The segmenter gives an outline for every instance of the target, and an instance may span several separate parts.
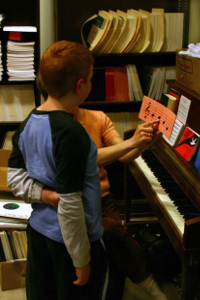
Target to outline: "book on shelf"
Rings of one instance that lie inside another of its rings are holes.
[[[121,50],[122,53],[126,53],[131,51],[129,50],[133,47],[140,37],[141,33],[141,12],[133,9],[128,9],[126,13],[127,13],[128,25],[129,29],[127,37],[125,42],[123,42],[123,46]]]
[[[137,65],[132,64],[128,64],[130,65],[127,65],[127,71],[129,75],[129,85],[131,88],[133,92],[134,100],[136,101],[140,101],[142,100],[144,95],[140,81],[136,66]]]
[[[183,133],[184,127],[185,125],[177,118],[176,118],[170,138],[167,138],[164,134],[163,137],[167,143],[174,147],[176,146],[180,139]]]
[[[182,49],[183,33],[183,29],[184,13],[180,12],[165,12],[164,15],[164,20],[165,24],[164,31],[164,40],[163,45],[161,49],[161,51],[165,52],[170,51],[175,51],[178,49]]]
[[[151,38],[149,46],[147,49],[147,51],[152,52],[158,52],[160,51],[163,44],[164,38],[164,10],[161,8],[152,8],[152,10],[150,14],[150,18],[151,34]]]
[[[118,36],[111,47],[109,51],[109,53],[120,53],[128,34],[129,28],[128,22],[127,15],[126,13],[118,9],[116,12],[120,20],[120,24],[121,28],[120,32]]]
[[[168,96],[167,95],[162,93],[161,97],[159,102],[163,105],[167,107],[168,103]]]
[[[26,259],[27,255],[27,240],[26,231],[22,230],[24,231],[19,231],[21,237],[23,248],[24,256]]]
[[[112,32],[112,27],[113,15],[108,12],[104,10],[100,10],[98,14],[99,15],[104,18],[105,21],[106,19],[106,26],[104,23],[104,32],[102,36],[96,46],[91,49],[90,50],[95,53],[97,53],[99,52],[99,48],[101,48],[101,45],[105,45],[106,43],[107,35],[109,38],[110,32],[111,30]],[[89,37],[88,35],[88,39],[89,41]]]
[[[97,53],[108,53],[112,46],[113,45],[120,34],[121,30],[121,19],[120,19],[118,14],[115,11],[109,10],[109,12],[112,16],[112,22],[111,27],[108,34],[108,38],[105,38],[103,45],[99,48]]]
[[[200,147],[197,152],[197,155],[196,156],[194,165],[198,173],[200,174]]]
[[[12,150],[12,137],[15,132],[16,131],[7,131],[5,135],[4,141],[3,142],[2,149],[7,150]]]
[[[144,68],[142,77],[143,87],[144,94],[153,99],[157,100],[161,100],[161,97],[163,93],[167,93],[169,88],[167,83],[165,82],[170,79],[175,79],[175,67],[173,66],[162,66],[156,67],[158,66],[153,66],[145,65]]]
[[[141,53],[145,51],[148,47],[150,43],[150,12],[143,10],[139,10],[139,11],[141,14],[140,33],[140,35],[138,35],[138,39],[128,48],[126,52],[135,53]]]
[[[22,258],[26,258],[27,256],[26,248],[25,247],[23,237],[23,232],[21,231],[16,231],[17,237],[18,237],[19,245],[21,250],[22,256]]]
[[[178,107],[180,99],[180,93],[174,89],[172,88],[170,88],[169,93],[171,95],[175,97],[176,98],[175,107],[174,105],[174,110],[173,110],[175,114],[177,113],[178,109]]]
[[[95,68],[93,74],[93,76],[91,80],[91,89],[90,93],[87,98],[85,102],[89,102],[89,101],[93,102],[98,101],[105,101],[106,99],[106,84],[105,79],[106,81],[105,74],[105,68]]]
[[[114,68],[106,68],[105,71],[105,77],[106,93],[106,101],[111,102],[111,101],[115,101],[115,91],[114,74]]]
[[[191,161],[196,152],[198,148],[199,144],[200,135],[191,128],[189,126],[185,126],[185,128],[182,136],[178,144],[175,148],[175,149],[179,155],[188,161]]]
[[[6,261],[10,261],[13,260],[13,256],[12,252],[8,238],[6,231],[0,231],[0,236],[1,240],[4,253]]]
[[[169,93],[168,94],[166,93],[167,94],[162,94],[160,99],[160,103],[164,105],[174,112],[174,109],[176,104],[177,98],[175,97]]]
[[[2,242],[0,237],[0,262],[6,261],[6,260],[3,247]]]
[[[103,37],[100,41],[98,45],[93,50],[93,52],[98,53],[104,53],[106,47],[110,42],[110,41],[114,34],[116,29],[117,29],[118,23],[118,17],[116,13],[112,11],[103,11],[110,19],[110,25],[107,31]]]
[[[12,253],[14,259],[18,259],[18,255],[17,254],[15,242],[13,237],[12,230],[7,230],[7,232],[6,230],[7,234],[10,245]]]
[[[23,255],[23,254],[20,243],[18,233],[18,231],[14,230],[12,230],[11,233],[12,236],[14,241],[16,251],[17,255],[17,258],[20,259],[24,258]]]
[[[84,44],[88,47],[90,51],[94,52],[101,43],[105,37],[111,26],[112,22],[112,16],[108,13],[105,11],[100,10],[96,16],[96,14],[91,17],[84,22],[81,28],[81,36],[83,44]]]
[[[0,121],[10,121],[8,122],[22,121],[27,117],[30,112],[35,106],[35,100],[34,89],[33,84],[23,84],[21,85],[1,85],[0,88]]]
[[[162,95],[165,83],[166,77],[165,78],[166,73],[165,71],[165,67],[156,67],[153,72],[153,73],[150,86],[148,93],[148,97],[149,97],[156,100],[160,100],[161,96]]]
[[[170,94],[165,94],[168,98],[168,100],[167,107],[174,112],[174,109],[176,104],[177,98],[172,95],[169,93]]]
[[[115,67],[114,69],[113,67],[114,79],[115,97],[115,101],[127,101],[131,100],[129,98],[128,83],[128,79],[127,72],[125,67]]]

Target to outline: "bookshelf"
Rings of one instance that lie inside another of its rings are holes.
[[[6,17],[0,27],[0,36],[2,55],[2,60],[3,72],[0,83],[0,148],[1,148],[7,131],[15,131],[24,117],[24,106],[26,111],[25,114],[31,110],[29,104],[34,107],[39,105],[40,101],[40,96],[37,91],[34,78],[30,78],[30,80],[16,80],[10,81],[9,78],[7,64],[7,43],[9,39],[16,42],[34,42],[34,47],[30,50],[34,53],[33,58],[34,63],[33,66],[36,74],[38,68],[40,52],[39,41],[40,30],[39,21],[39,0],[19,0],[17,1],[8,0],[4,1],[1,1],[0,9],[0,13]],[[16,255],[13,256],[14,260],[4,259],[2,257],[5,250],[0,247],[0,262],[0,274],[1,280],[0,284],[2,290],[17,288],[25,286],[25,279],[26,257],[25,251],[22,256]],[[0,232],[2,236],[8,236],[7,243],[7,247],[11,246],[10,234],[16,232],[20,235],[24,233],[23,239],[24,243],[24,247],[26,247],[25,231],[27,224],[23,224],[21,229],[18,224],[10,224],[9,226],[1,220]],[[3,26],[26,26],[24,27],[30,26],[36,28],[37,32],[7,31],[3,31]],[[2,187],[0,191],[0,196],[1,200],[8,199],[8,202],[15,201],[9,191],[5,191]],[[4,165],[8,159],[4,159]],[[13,247],[16,247],[16,243],[13,243]],[[19,112],[21,116],[19,119]],[[3,167],[0,169],[7,169]],[[3,154],[1,158],[3,160]],[[14,248],[12,250],[14,254]]]
[[[188,28],[189,18],[189,2],[191,1],[181,0],[172,1],[166,0],[161,2],[159,1],[151,1],[141,0],[140,2],[127,0],[125,1],[121,0],[103,1],[95,1],[87,0],[84,4],[84,8],[79,11],[78,7],[82,7],[82,2],[78,0],[69,3],[63,0],[56,0],[56,40],[66,39],[81,42],[81,27],[86,20],[95,14],[97,14],[99,10],[105,10],[107,11],[112,10],[116,11],[118,9],[124,11],[131,8],[137,10],[142,9],[150,12],[152,8],[163,8],[165,12],[184,12],[184,35],[183,46],[187,45]],[[96,68],[117,67],[124,66],[128,64],[135,64],[139,75],[140,81],[143,73],[143,69],[144,65],[157,66],[175,66],[175,52],[159,52],[153,53],[143,52],[145,53],[121,54],[94,54],[95,59],[94,68],[94,73]],[[90,109],[102,110],[105,112],[110,112],[131,111],[136,112],[139,110],[141,102],[140,103],[133,101],[129,103],[126,101],[119,103],[114,101],[109,103],[103,99],[100,101],[87,101],[81,106]]]
[[[26,101],[26,96],[23,92],[27,90],[30,91],[32,97],[31,101],[33,106],[38,106],[40,102],[40,96],[36,88],[35,80],[15,80],[10,81],[9,78],[7,64],[7,43],[9,39],[15,42],[34,42],[33,48],[34,56],[34,63],[33,68],[35,73],[37,72],[39,61],[40,52],[39,41],[39,0],[29,0],[31,1],[22,0],[16,1],[9,0],[1,2],[0,13],[6,17],[0,27],[0,37],[2,49],[2,58],[3,72],[2,77],[0,83],[0,97],[1,101],[0,122],[0,148],[4,140],[5,132],[15,130],[19,125],[23,116],[23,112],[20,118],[18,116],[16,119],[12,118],[10,119],[7,115],[11,112],[6,112],[7,110],[6,106],[8,107],[10,106],[6,104],[9,93],[10,96],[13,92],[12,98],[14,94],[19,96],[17,101],[19,101],[19,106],[21,106],[21,110],[23,110],[23,106],[20,101],[24,94],[24,101]],[[6,31],[2,30],[4,26],[30,26],[36,28],[36,32]],[[18,112],[17,104],[14,104],[14,110],[16,110],[16,116]],[[27,104],[30,99],[29,95],[27,99]],[[16,100],[12,100],[8,100],[14,103]],[[19,90],[22,92],[18,94]]]

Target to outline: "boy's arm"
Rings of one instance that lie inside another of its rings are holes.
[[[63,195],[59,204],[58,211],[58,216],[61,227],[64,240],[67,248],[73,260],[74,265],[76,269],[76,272],[78,279],[74,281],[74,284],[81,285],[85,284],[88,280],[90,272],[90,265],[89,267],[90,257],[89,252],[90,246],[86,231],[85,221],[81,197],[81,193],[72,193],[74,194]],[[11,188],[14,195],[23,199],[26,203],[40,202],[49,204],[55,207],[58,206],[59,197],[56,192],[45,188],[44,185],[37,181],[30,178],[26,170],[22,169],[8,168],[8,173],[7,178],[8,186]],[[75,231],[79,233],[77,241],[75,241],[74,236]],[[76,253],[81,253],[83,254],[77,257]],[[66,218],[66,214],[68,214],[70,218]]]
[[[56,192],[51,190],[47,188],[41,183],[29,177],[28,172],[24,169],[22,169],[8,168],[7,182],[9,187],[12,189],[13,194],[17,197],[21,198],[27,203],[35,203],[35,202],[48,204],[52,206],[57,208],[58,204],[59,198]]]
[[[44,185],[30,178],[26,170],[22,168],[10,168],[9,166],[7,176],[7,184],[12,190],[13,194],[17,197],[22,198],[25,202],[30,203],[38,202],[41,203],[41,194],[44,187]]]
[[[58,205],[58,217],[61,228],[63,239],[66,247],[72,259],[73,264],[76,269],[77,280],[75,280],[74,284],[81,285],[85,284],[88,280],[87,273],[89,277],[89,272],[88,272],[90,260],[90,244],[87,232],[85,221],[85,217],[84,210],[82,202],[82,192],[74,192],[76,193],[58,194],[60,199]],[[84,275],[81,280],[81,272]]]

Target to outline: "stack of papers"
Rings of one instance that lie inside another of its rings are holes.
[[[14,199],[14,201],[5,199],[0,199],[0,229],[16,228],[25,229],[27,225],[29,219],[31,215],[32,209],[31,204],[25,203],[21,201]]]
[[[7,44],[7,72],[9,77],[8,81],[21,81],[34,80],[36,76],[35,77],[34,62],[34,46],[35,42],[18,42],[8,41]]]

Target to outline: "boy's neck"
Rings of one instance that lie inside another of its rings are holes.
[[[58,99],[60,100],[54,98],[50,96],[48,96],[47,100],[37,108],[38,110],[51,111],[57,110],[61,110],[65,111],[69,113],[73,113],[74,107],[78,106],[76,105],[77,101],[76,97],[70,97],[66,96],[62,98]]]

